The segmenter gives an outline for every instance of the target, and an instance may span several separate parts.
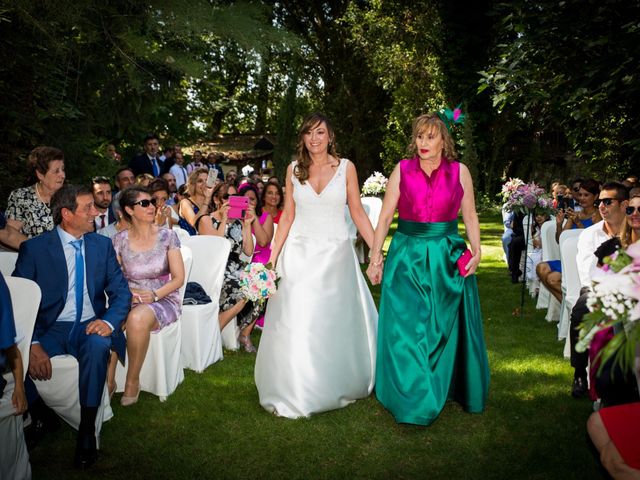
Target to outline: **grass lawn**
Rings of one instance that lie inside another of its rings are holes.
[[[162,478],[335,478],[384,479],[388,478],[463,479],[600,479],[585,442],[585,422],[591,410],[590,401],[573,399],[569,394],[572,376],[569,362],[562,357],[562,344],[556,340],[556,325],[545,321],[543,311],[535,311],[533,299],[526,298],[524,319],[512,314],[520,303],[520,286],[511,284],[502,257],[501,243],[502,225],[498,215],[481,217],[483,259],[478,276],[491,371],[490,396],[485,414],[467,414],[456,404],[448,403],[438,420],[428,428],[397,424],[373,396],[342,409],[317,415],[309,419],[289,420],[270,415],[260,407],[253,379],[254,355],[225,351],[225,359],[201,374],[185,371],[185,381],[164,404],[150,394],[142,393],[136,406],[124,408],[119,405],[119,394],[113,403],[115,417],[103,425],[102,448],[97,465],[90,473],[93,478],[157,479]],[[75,431],[66,426],[45,438],[30,454],[35,479],[84,478],[87,474],[74,471],[71,465],[75,443]],[[378,302],[379,288],[372,289]]]

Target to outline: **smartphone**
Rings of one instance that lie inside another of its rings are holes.
[[[564,196],[565,195],[557,195],[557,209],[561,210],[565,210],[566,206],[566,200]]]
[[[245,217],[246,211],[249,205],[249,198],[244,196],[235,195],[231,195],[228,200],[230,208],[229,207],[228,216],[229,218],[240,219],[244,219]]]
[[[209,169],[208,176],[206,182],[206,186],[209,188],[213,187],[217,178],[217,171],[214,169]]]

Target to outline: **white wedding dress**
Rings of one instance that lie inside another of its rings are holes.
[[[276,294],[269,299],[255,366],[255,379],[261,405],[268,411],[289,418],[306,417],[312,414],[343,407],[370,394],[374,386],[377,330],[377,310],[359,265],[344,215],[346,199],[346,166],[349,161],[343,158],[333,178],[321,193],[317,194],[307,181],[304,185],[293,176],[293,197],[296,205],[295,217],[277,264],[277,271],[281,277]]]

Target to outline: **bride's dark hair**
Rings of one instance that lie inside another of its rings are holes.
[[[322,113],[312,113],[305,118],[298,132],[297,155],[297,163],[293,172],[302,185],[309,177],[309,167],[311,163],[311,158],[304,142],[304,135],[324,122],[329,135],[328,154],[339,160],[335,142],[335,136],[333,128],[330,123],[328,118]]]

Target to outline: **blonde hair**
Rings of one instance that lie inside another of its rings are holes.
[[[187,181],[187,191],[190,197],[193,197],[195,194],[195,190],[197,179],[200,174],[208,174],[209,169],[205,167],[201,167],[194,170],[189,174]]]
[[[415,157],[418,153],[418,148],[416,142],[418,136],[426,131],[435,130],[442,136],[443,142],[443,156],[450,160],[454,160],[458,158],[458,156],[453,139],[449,131],[443,122],[435,112],[421,115],[414,120],[412,128],[412,140],[408,147],[409,154]]]
[[[335,158],[339,158],[335,144],[335,136],[334,131],[327,117],[320,113],[313,113],[306,117],[303,121],[298,133],[297,152],[297,163],[293,173],[303,185],[309,177],[309,168],[311,164],[311,158],[304,142],[304,135],[308,133],[322,123],[324,123],[327,129],[329,135],[328,154]]]
[[[628,216],[626,215],[624,216],[620,229],[620,233],[619,236],[622,249],[626,249],[630,245],[635,242],[639,240],[636,236],[634,229],[631,226],[628,220]],[[635,194],[629,198],[629,202],[634,198],[640,198],[640,192]]]

